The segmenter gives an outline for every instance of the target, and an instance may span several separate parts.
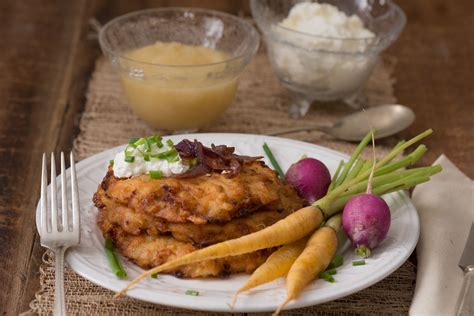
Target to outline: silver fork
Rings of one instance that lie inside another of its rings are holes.
[[[56,167],[54,153],[51,154],[51,161],[50,208],[48,208],[47,185],[47,176],[46,155],[43,153],[42,164],[41,195],[40,200],[41,224],[39,229],[41,240],[41,245],[50,249],[55,253],[55,296],[54,315],[66,315],[64,295],[64,283],[63,279],[64,257],[65,252],[68,247],[79,244],[80,240],[80,222],[79,201],[77,181],[74,158],[71,151],[70,157],[72,209],[72,225],[70,225],[69,206],[66,189],[67,187],[64,152],[61,152],[61,218],[58,218],[58,207],[56,177]]]

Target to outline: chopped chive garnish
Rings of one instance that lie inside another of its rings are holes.
[[[279,175],[279,176],[282,180],[284,177],[285,176],[283,171],[276,160],[272,152],[266,142],[263,145],[263,149],[265,153],[268,157],[271,163],[275,170]]]
[[[331,268],[333,269],[326,269],[328,270],[324,271],[330,275],[334,275],[338,273],[337,272],[336,268]]]
[[[150,156],[148,155],[144,155],[143,158],[145,161],[150,161]]]
[[[128,143],[129,145],[133,145],[141,138],[135,137],[131,137],[132,138],[129,138]]]
[[[169,138],[166,142],[168,146],[172,147],[174,144],[172,140],[170,139]]]
[[[134,156],[125,156],[124,161],[127,162],[131,163],[134,162],[135,158]]]
[[[334,283],[335,281],[335,279],[330,274],[326,272],[321,272],[323,273],[320,273],[319,277],[322,279],[326,280],[327,282]]]
[[[137,147],[141,145],[145,144],[146,141],[145,138],[139,138],[132,146],[136,148]]]
[[[156,273],[154,273],[149,276],[152,278],[157,279],[158,274]]]
[[[171,163],[176,162],[177,162],[181,159],[180,158],[178,154],[171,156],[167,158],[167,161]]]
[[[331,269],[339,267],[343,265],[343,261],[344,261],[342,256],[340,255],[336,255],[333,259],[329,265],[327,269]]]
[[[179,155],[176,149],[174,148],[172,148],[168,150],[160,153],[154,154],[150,154],[150,157],[155,158],[161,159],[165,159],[170,162],[180,161],[179,160]]]
[[[111,240],[106,238],[104,246],[105,252],[109,266],[112,271],[118,278],[122,279],[127,277],[127,273],[126,272],[123,268],[115,252],[115,248]]]
[[[151,144],[152,144],[150,140],[148,139],[150,138],[145,138],[145,144],[144,142],[145,147],[145,151],[148,152],[152,151],[151,150]]]
[[[365,265],[366,263],[366,261],[364,260],[354,260],[356,261],[352,261],[352,265],[354,266],[358,266]]]
[[[192,290],[188,290],[184,293],[187,295],[194,296],[199,296],[199,292],[197,291]]]
[[[109,165],[112,166],[114,165],[114,160],[109,160]]]
[[[158,148],[162,148],[163,146],[163,142],[162,144],[161,137],[156,143],[156,144]]]
[[[158,179],[162,177],[162,172],[160,171],[150,171],[149,174],[152,179]]]
[[[134,147],[133,146],[129,144],[129,146],[128,144],[124,151],[125,155],[125,156],[129,156],[133,154],[134,151],[135,150],[130,148],[136,148]]]

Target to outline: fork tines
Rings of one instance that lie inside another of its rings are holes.
[[[46,155],[43,153],[42,162],[41,197],[40,199],[41,221],[40,234],[43,240],[48,235],[56,235],[59,237],[68,234],[68,240],[79,232],[79,204],[77,180],[73,153],[70,154],[70,176],[71,186],[72,208],[72,228],[70,224],[69,207],[67,192],[67,187],[66,170],[64,153],[61,151],[61,211],[60,218],[58,218],[58,206],[56,176],[56,165],[54,153],[51,154],[51,172],[50,195],[50,208],[48,211],[47,182],[47,176]],[[55,239],[61,239],[52,237]]]

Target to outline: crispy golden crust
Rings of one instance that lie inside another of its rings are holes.
[[[125,232],[121,227],[114,225],[102,217],[98,223],[106,238],[110,238],[121,254],[142,268],[147,269],[157,266],[166,262],[194,251],[197,249],[189,243],[180,242],[169,236],[152,236],[144,234],[138,235],[132,235]],[[228,257],[220,259],[210,260],[183,266],[166,272],[184,278],[216,277],[225,277],[232,273],[236,273],[243,272],[250,273],[265,261],[267,257],[271,254],[272,250],[262,250],[238,256]]]
[[[294,203],[281,212],[269,210],[259,210],[244,217],[238,218],[226,223],[220,224],[206,224],[198,225],[191,223],[172,223],[157,217],[152,216],[142,212],[137,212],[123,204],[119,203],[108,197],[100,187],[95,196],[95,203],[101,210],[100,215],[113,224],[118,225],[128,233],[135,235],[146,233],[149,235],[156,236],[169,233],[177,240],[190,243],[199,248],[226,240],[240,237],[247,234],[255,232],[273,224],[279,220],[284,218],[295,210],[302,207],[301,201],[295,199]]]
[[[153,179],[146,175],[123,179],[114,177],[112,169],[108,172],[101,185],[106,194],[117,202],[128,206],[138,212],[142,212],[175,223],[191,222],[195,224],[218,223],[223,223],[253,212],[265,206],[269,209],[281,212],[288,209],[296,201],[300,201],[294,190],[279,180],[276,173],[261,162],[257,161],[243,165],[241,172],[236,177],[230,178],[218,173],[212,173],[207,176],[200,176],[192,178],[180,179],[173,178]]]

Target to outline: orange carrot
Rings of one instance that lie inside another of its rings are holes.
[[[269,282],[286,275],[295,261],[304,249],[308,238],[304,238],[289,244],[286,244],[271,255],[268,258],[260,267],[256,269],[248,280],[236,293],[232,302],[231,306],[234,306],[238,296],[240,293]]]
[[[293,264],[288,272],[286,285],[287,287],[287,298],[278,308],[274,315],[278,315],[289,301],[296,299],[305,286],[318,276],[321,272],[325,271],[335,254],[337,249],[337,239],[336,232],[339,228],[341,224],[341,215],[339,214],[330,218],[324,227],[319,228],[311,235],[305,248]]]
[[[323,219],[323,213],[317,206],[308,206],[293,213],[269,227],[254,233],[235,239],[222,242],[193,252],[170,261],[147,271],[134,279],[123,289],[116,293],[115,297],[120,296],[132,286],[144,278],[153,274],[172,269],[183,265],[210,259],[220,258],[230,256],[234,256],[272,247],[283,245],[303,238],[320,225]]]

